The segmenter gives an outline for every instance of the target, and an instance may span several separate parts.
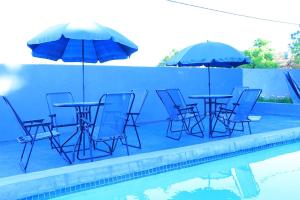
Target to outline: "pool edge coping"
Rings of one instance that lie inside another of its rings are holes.
[[[30,199],[30,197],[38,197],[38,199],[46,199],[57,196],[61,196],[64,193],[70,193],[96,187],[119,182],[181,168],[185,166],[191,166],[216,159],[220,159],[236,152],[242,152],[246,150],[257,150],[262,147],[274,144],[284,143],[288,141],[295,141],[300,139],[300,127],[260,133],[225,139],[215,141],[211,141],[199,144],[176,148],[150,152],[127,156],[113,158],[87,163],[61,167],[42,171],[23,174],[8,177],[0,178],[0,196],[9,199]],[[19,188],[16,194],[16,188]]]

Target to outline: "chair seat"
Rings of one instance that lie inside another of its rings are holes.
[[[182,115],[178,115],[178,119],[176,120],[190,119],[196,117],[194,116],[198,116],[197,113],[186,113]]]
[[[58,136],[59,134],[59,132],[53,130],[52,133],[52,136],[50,131],[46,132],[39,133],[36,135],[36,139],[34,140],[40,140],[52,137],[53,136]],[[20,143],[24,143],[32,141],[32,138],[29,136],[21,136],[17,138],[17,141]]]
[[[126,136],[122,136],[118,135],[119,136],[106,136],[99,138],[94,137],[94,139],[93,140],[97,142],[106,141],[118,139],[122,139]]]
[[[98,142],[102,141],[106,141],[111,140],[118,139],[122,138],[121,139],[125,137],[125,135],[120,135],[120,133],[116,133],[115,135],[110,133],[115,132],[115,130],[114,129],[108,130],[107,130],[104,132],[100,134],[99,134],[99,129],[100,129],[99,127],[95,127],[94,129],[94,133],[98,133],[98,134],[93,134],[92,138],[94,141],[98,141]],[[107,134],[104,133],[106,132]]]

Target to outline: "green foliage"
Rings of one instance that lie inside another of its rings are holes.
[[[279,64],[274,60],[274,56],[273,49],[272,50],[269,46],[269,41],[262,39],[256,39],[252,48],[249,49],[244,52],[251,60],[251,63],[246,65],[242,65],[241,67],[246,68],[275,68],[279,67]]]
[[[298,29],[298,31],[292,34],[291,35],[292,42],[289,46],[291,51],[292,57],[292,61],[296,64],[300,64],[300,32]]]
[[[258,102],[266,102],[281,103],[293,103],[291,98],[287,96],[276,96],[278,97],[273,96],[266,98],[268,97],[261,97],[263,96],[259,97]]]
[[[171,49],[173,50],[168,54],[170,55],[165,56],[160,62],[158,65],[159,66],[166,66],[167,61],[169,60],[179,52],[175,49]]]

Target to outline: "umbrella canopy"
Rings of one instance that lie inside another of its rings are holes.
[[[85,99],[84,90],[84,62],[88,63],[105,62],[110,60],[125,59],[138,50],[138,47],[128,39],[114,30],[96,23],[86,23],[82,24],[78,23],[70,23],[66,24],[60,24],[50,28],[37,35],[37,36],[27,42],[27,46],[32,49],[32,55],[36,57],[48,59],[56,61],[61,59],[65,62],[82,62],[82,78],[83,100]]]
[[[196,44],[188,47],[180,51],[168,61],[166,64],[170,66],[201,66],[203,65],[208,67],[208,74],[209,82],[208,84],[209,94],[211,94],[210,87],[210,66],[217,67],[236,67],[240,65],[250,63],[250,59],[242,53],[236,49],[229,45],[223,43],[217,42],[212,42],[208,41],[202,43]]]
[[[209,67],[209,66],[218,67],[236,67],[240,65],[250,63],[250,59],[242,53],[236,49],[229,45],[223,43],[217,42],[213,42],[207,41],[207,42],[196,44],[188,47],[184,49],[179,52],[167,62],[167,65],[190,66],[199,66],[203,65]]]

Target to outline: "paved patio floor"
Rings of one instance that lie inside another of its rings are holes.
[[[142,149],[138,149],[130,148],[130,154],[132,155],[147,152],[157,151],[165,149],[169,149],[179,147],[208,142],[212,140],[223,140],[225,137],[214,139],[209,139],[207,135],[203,138],[200,138],[184,134],[180,141],[173,140],[165,137],[165,133],[167,126],[167,122],[165,121],[159,122],[146,124],[142,124],[139,129],[142,145]],[[40,141],[37,142],[29,164],[27,173],[49,169],[68,165],[59,155],[55,150],[51,150],[48,141]],[[21,152],[22,146],[15,141],[10,141],[6,142],[0,142],[0,177],[6,177],[23,173],[19,167],[19,157]],[[300,127],[300,117],[265,115],[259,121],[251,123],[252,130],[253,134],[289,128]],[[112,156],[96,159],[98,160],[121,156],[126,156],[125,146],[119,144],[116,150]],[[129,141],[134,143],[134,133],[132,130],[128,130]],[[245,133],[235,132],[233,133],[232,137],[237,137],[245,134],[249,134],[247,130]],[[74,165],[90,161],[80,161],[76,160],[73,164]]]

